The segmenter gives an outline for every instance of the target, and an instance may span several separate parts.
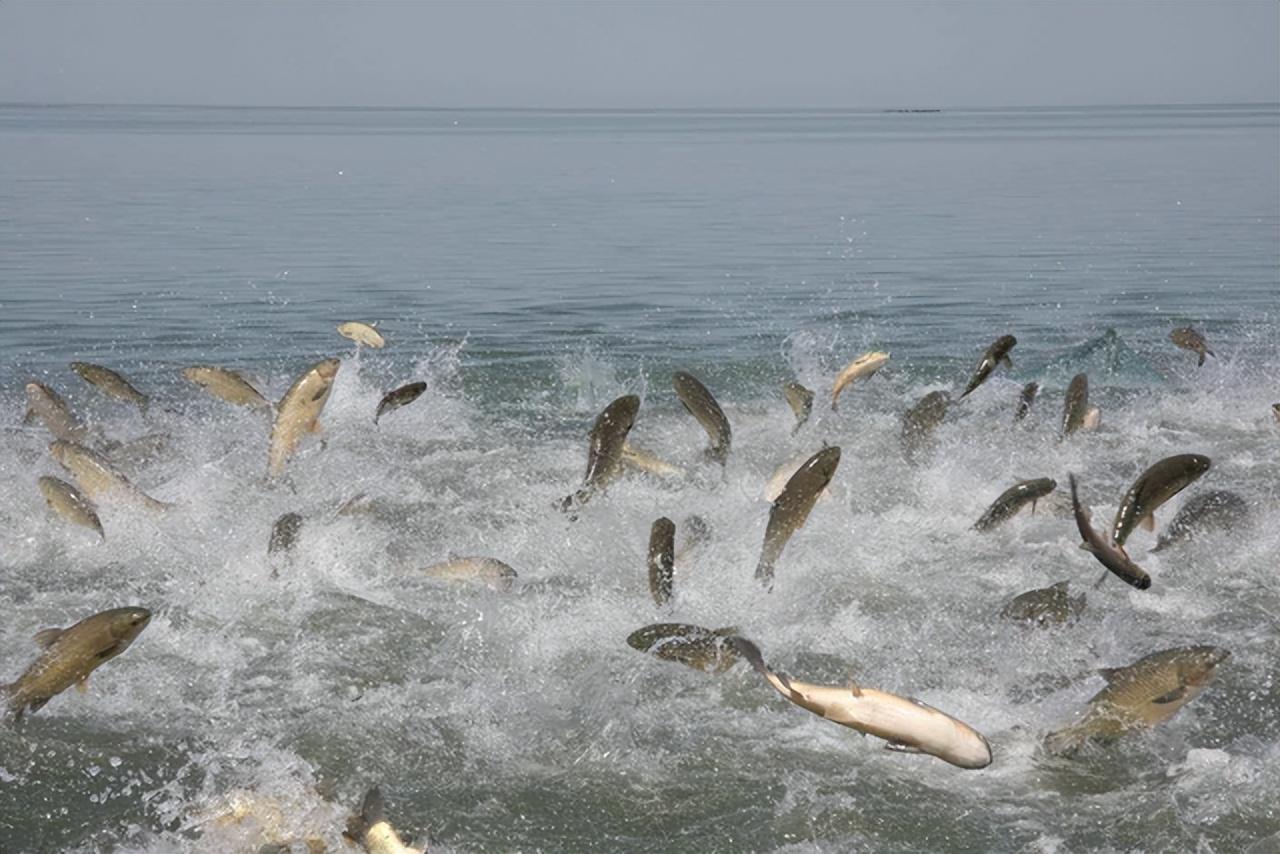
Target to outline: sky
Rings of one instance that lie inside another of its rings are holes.
[[[88,0],[0,0],[0,102],[584,108],[940,107],[1280,101],[1280,3],[1275,0],[893,0],[850,0],[842,3],[544,2],[296,2],[292,0]]]

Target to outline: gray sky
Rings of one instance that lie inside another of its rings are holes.
[[[1280,101],[1280,4],[1274,0],[947,0],[943,2],[747,3],[493,2],[339,3],[256,0],[252,2],[0,0],[0,101],[237,104],[594,107],[780,106],[917,107],[1252,101]]]

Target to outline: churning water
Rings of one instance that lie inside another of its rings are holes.
[[[1280,434],[1269,405],[1280,400],[1280,110],[1269,106],[879,113],[569,113],[0,107],[0,477],[0,680],[14,680],[37,654],[30,635],[116,605],[143,604],[156,616],[131,648],[0,738],[0,851],[255,851],[264,844],[317,837],[339,851],[344,820],[370,784],[382,784],[397,828],[444,851],[1230,851],[1277,844],[1280,822]],[[631,630],[660,620],[739,628],[775,666],[810,682],[863,684],[917,697],[977,727],[994,746],[990,768],[964,772],[928,756],[902,755],[787,703],[744,664],[715,677],[638,653],[624,643]],[[1099,525],[1145,466],[1182,451],[1210,455],[1213,469],[1156,515],[1161,526],[1197,491],[1231,489],[1250,506],[1243,525],[1150,555],[1153,534],[1135,532],[1129,550],[1155,579],[1147,592],[1107,579],[1059,508],[1017,517],[987,535],[970,526],[1014,480],[1076,474]],[[1170,646],[1210,643],[1232,652],[1204,693],[1164,726],[1069,760],[1044,756],[1040,739],[1072,718],[1104,683],[1095,672]],[[43,427],[21,424],[24,382],[47,382],[119,448],[120,470],[174,509],[160,517],[102,500],[105,543],[48,512],[35,478],[58,474]],[[280,485],[265,481],[268,418],[222,404],[180,378],[181,367],[209,363],[243,370],[274,400],[309,363],[344,356],[318,439],[306,442]],[[751,579],[769,510],[759,493],[777,466],[828,441],[844,451],[831,491],[783,553],[771,594]],[[682,468],[681,477],[627,476],[570,521],[551,505],[579,485],[594,415],[624,392],[643,398],[632,442]],[[1016,333],[1013,362],[947,415],[928,458],[911,467],[899,448],[900,414],[930,389],[959,390],[987,343]],[[710,522],[712,540],[677,563],[674,602],[657,609],[647,593],[645,554],[651,521],[698,514]],[[693,371],[717,394],[734,429],[726,470],[701,461],[707,438],[670,389],[673,369]],[[1034,631],[998,616],[1011,596],[1068,578],[1089,600],[1077,623]],[[439,583],[417,571],[451,554],[490,554],[520,572],[511,591]],[[75,358],[115,367],[157,400],[147,415],[110,401],[66,369]],[[1056,441],[1064,388],[1073,373],[1088,372],[1101,429]],[[869,348],[893,352],[888,368],[826,407],[835,371]],[[296,550],[274,578],[265,550],[273,520],[291,510],[306,518]],[[345,319],[380,320],[388,348],[358,352],[332,328]],[[817,391],[814,420],[796,433],[780,387],[795,378]],[[1192,322],[1217,354],[1201,368],[1166,336]],[[384,391],[420,378],[428,392],[372,425]],[[1011,419],[1020,386],[1037,379],[1044,389],[1025,423]],[[337,511],[360,492],[359,513]]]

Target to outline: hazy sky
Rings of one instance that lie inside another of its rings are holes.
[[[1280,101],[1280,4],[1275,0],[944,0],[940,2],[858,0],[842,3],[648,2],[401,3],[257,2],[0,0],[0,101],[570,107],[603,106],[933,106],[1253,101]]]

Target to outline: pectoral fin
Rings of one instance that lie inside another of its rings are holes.
[[[1146,531],[1154,533],[1156,526],[1154,511],[1143,518],[1139,525]]]
[[[1185,686],[1182,686],[1156,698],[1152,701],[1154,704],[1163,705],[1177,702],[1185,697],[1187,690]]]
[[[59,628],[48,628],[40,631],[34,635],[33,639],[38,646],[46,649],[52,645],[62,634],[63,630]]]
[[[78,681],[75,685],[77,692],[81,694],[87,693],[88,689],[87,682],[89,677],[85,676],[84,678]]]
[[[850,675],[847,685],[851,693],[855,697],[862,697],[862,690],[856,681]]]
[[[891,740],[886,742],[885,749],[890,751],[904,753],[917,754],[924,752],[920,749],[900,741]]]
[[[1010,357],[1006,353],[1000,360],[1001,363],[1005,365],[1006,368],[1011,369],[1014,367],[1013,363]]]

